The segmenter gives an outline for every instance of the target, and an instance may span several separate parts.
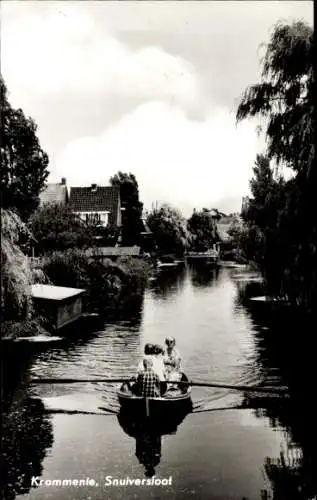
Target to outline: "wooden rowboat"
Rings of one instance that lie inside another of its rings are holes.
[[[168,388],[165,394],[157,397],[145,398],[134,394],[127,383],[123,383],[117,393],[119,401],[122,408],[128,408],[131,412],[144,413],[144,411],[148,414],[161,414],[162,411],[176,412],[181,411],[185,408],[190,408],[192,404],[191,399],[191,386],[189,385],[180,386],[176,385]],[[189,378],[184,374],[182,374],[181,380],[187,382]]]

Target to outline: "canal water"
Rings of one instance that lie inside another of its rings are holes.
[[[217,500],[307,499],[315,494],[312,447],[309,443],[309,421],[300,403],[291,398],[271,397],[252,397],[244,392],[218,388],[192,387],[193,411],[179,420],[175,425],[147,436],[133,433],[127,422],[120,420],[115,384],[101,383],[30,385],[30,378],[111,378],[131,376],[147,342],[163,344],[166,336],[174,336],[183,358],[183,369],[191,380],[216,382],[234,385],[261,385],[280,388],[291,385],[293,375],[287,368],[283,343],[273,341],[282,326],[274,325],[271,312],[255,309],[247,299],[248,292],[259,294],[259,276],[242,268],[216,270],[196,267],[158,275],[152,279],[141,300],[136,300],[123,317],[109,319],[103,326],[34,353],[26,370],[11,413],[5,424],[5,499],[55,500],[99,499],[208,499]],[[150,484],[124,485],[110,484],[109,476],[119,480],[149,479]],[[49,480],[83,480],[80,486],[50,485]],[[49,482],[45,485],[31,484],[32,475]],[[154,479],[163,479],[166,484],[151,484]],[[162,415],[162,420],[168,420],[168,415]]]

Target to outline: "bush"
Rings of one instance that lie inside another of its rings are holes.
[[[87,309],[99,310],[98,311],[111,309],[118,306],[121,299],[132,293],[133,295],[141,293],[146,283],[149,267],[147,263],[130,257],[120,258],[116,263],[110,259],[106,259],[102,262],[90,258],[81,250],[68,250],[63,252],[54,252],[51,256],[47,257],[44,266],[44,272],[54,285],[86,289],[87,292],[84,301],[84,307]]]
[[[75,214],[71,210],[68,205],[46,204],[35,211],[30,218],[29,225],[31,231],[38,243],[38,247],[40,251],[45,253],[49,251],[70,249],[86,247],[90,245],[96,232],[96,228],[84,222]]]
[[[88,260],[84,252],[77,250],[68,250],[66,251],[56,251],[45,258],[43,265],[44,272],[54,285],[77,288],[84,288],[87,283],[87,275]]]
[[[144,288],[147,282],[151,267],[148,261],[142,260],[138,258],[128,257],[122,257],[118,259],[117,263],[124,272],[124,288],[127,293],[131,293],[133,290],[137,292]]]
[[[48,333],[44,327],[45,323],[45,318],[37,318],[35,319],[27,319],[22,321],[10,320],[3,322],[1,326],[1,331],[3,338],[14,339],[20,337],[28,337],[40,335],[47,335]]]

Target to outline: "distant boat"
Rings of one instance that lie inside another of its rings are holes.
[[[157,269],[161,270],[170,269],[174,269],[178,267],[179,265],[180,264],[176,261],[172,262],[164,262],[158,261],[157,264]]]
[[[214,249],[210,249],[204,252],[189,252],[185,255],[188,262],[193,261],[191,262],[197,261],[201,261],[207,264],[211,265],[218,265],[220,261],[220,255],[218,251]]]

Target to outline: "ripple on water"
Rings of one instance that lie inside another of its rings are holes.
[[[56,346],[38,356],[32,368],[32,375],[36,377],[55,378],[124,378],[134,373],[137,364],[142,354],[144,342],[153,342],[163,344],[166,336],[176,337],[178,346],[183,355],[184,369],[191,380],[201,381],[222,382],[226,384],[253,385],[269,381],[276,386],[279,382],[278,371],[270,370],[265,363],[261,345],[256,339],[256,327],[242,307],[236,307],[237,287],[225,270],[219,276],[208,281],[193,279],[189,273],[173,281],[172,276],[169,283],[156,284],[155,290],[148,290],[145,295],[141,320],[138,326],[132,325],[126,321],[108,324],[105,329],[63,347]],[[61,384],[38,386],[34,389],[39,395],[54,398],[64,398],[65,405],[68,398],[77,398],[81,393],[89,407],[107,407],[111,409],[118,409],[116,392],[118,384],[89,383],[87,384]],[[235,405],[242,401],[241,393],[218,388],[211,389],[194,387],[192,391],[192,397],[195,408],[208,409]]]

